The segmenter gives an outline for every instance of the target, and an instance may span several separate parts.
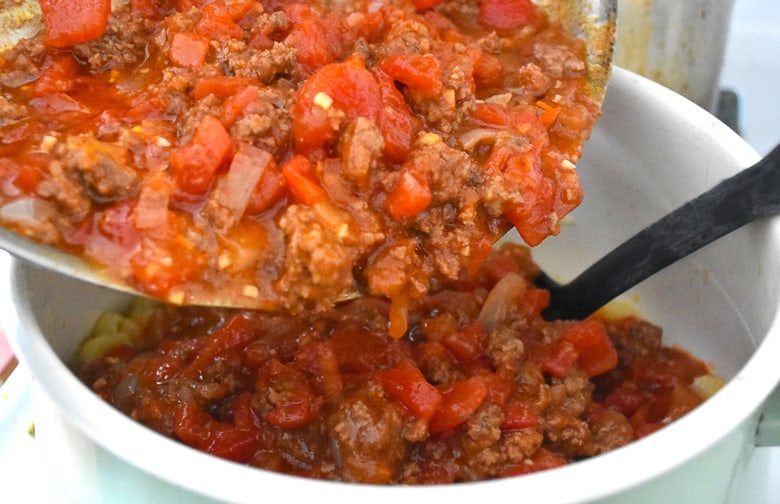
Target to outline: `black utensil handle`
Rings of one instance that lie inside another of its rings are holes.
[[[559,290],[552,295],[553,301],[545,313],[545,319],[562,318],[577,319],[586,317],[608,302],[645,279],[669,265],[717,239],[759,218],[780,213],[780,145],[755,165],[727,179],[636,234],[565,286],[550,286],[551,290]],[[710,221],[712,226],[702,225]]]

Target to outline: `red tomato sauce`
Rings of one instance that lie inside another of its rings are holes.
[[[478,269],[494,240],[513,224],[530,246],[559,231],[559,222],[583,197],[574,166],[601,108],[589,93],[584,43],[568,37],[527,0],[346,2],[271,0],[132,0],[108,13],[106,0],[48,0],[43,3],[46,30],[0,55],[0,223],[36,240],[58,246],[103,267],[145,293],[177,304],[203,299],[294,312],[330,308],[342,294],[357,291],[394,300],[398,334],[403,333],[404,306],[428,293],[432,282],[457,279],[461,271]]]
[[[400,339],[389,335],[390,302],[382,298],[363,298],[326,311],[297,318],[286,313],[159,306],[134,319],[139,328],[127,342],[76,366],[80,378],[104,399],[134,419],[167,436],[213,455],[268,470],[326,480],[386,484],[432,484],[484,480],[536,472],[602,454],[645,436],[680,418],[705,400],[693,388],[694,379],[709,374],[708,366],[678,348],[662,345],[661,329],[636,317],[547,322],[540,315],[550,297],[532,283],[538,272],[526,247],[507,244],[490,255],[479,270],[409,304],[409,331]]]

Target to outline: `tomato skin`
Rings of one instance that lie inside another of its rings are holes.
[[[63,48],[93,40],[103,35],[107,26],[111,8],[111,0],[40,0],[40,6],[44,24],[45,43],[52,47]]]

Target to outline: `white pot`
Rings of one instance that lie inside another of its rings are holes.
[[[150,431],[99,400],[64,365],[99,313],[123,304],[126,297],[15,262],[10,262],[10,303],[0,314],[14,350],[33,376],[36,434],[55,473],[73,502],[196,502],[203,501],[258,502],[267,496],[299,502],[309,499],[326,502],[404,502],[411,501],[471,502],[497,495],[530,502],[561,503],[585,502],[680,503],[747,502],[742,475],[749,465],[755,448],[755,433],[765,402],[780,379],[780,281],[780,220],[770,219],[743,228],[638,286],[628,297],[648,319],[664,327],[667,343],[679,344],[712,363],[716,372],[728,380],[727,386],[699,408],[667,428],[614,452],[558,469],[506,480],[432,487],[381,487],[306,480],[248,468],[205,455]],[[616,68],[610,85],[603,115],[579,166],[587,197],[558,237],[544,243],[535,255],[544,268],[566,280],[646,224],[756,160],[758,155],[742,140],[705,111],[681,97],[637,75]]]

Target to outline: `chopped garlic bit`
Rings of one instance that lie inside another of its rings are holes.
[[[167,256],[166,257],[162,257],[159,261],[161,265],[168,267],[172,266],[173,264],[173,260],[171,256]]]
[[[232,260],[230,258],[227,254],[221,254],[218,258],[218,269],[223,270],[232,264]]]
[[[159,147],[166,148],[171,146],[171,144],[169,140],[164,137],[159,136],[155,138],[155,144]]]
[[[53,136],[49,135],[45,135],[41,140],[40,149],[45,152],[50,152],[57,143],[57,138]]]
[[[438,134],[430,132],[424,132],[419,136],[417,140],[418,144],[424,146],[428,146],[436,144],[442,140]]]
[[[565,159],[561,162],[561,166],[566,169],[570,170],[574,170],[576,167],[574,163],[567,159]]]
[[[259,292],[258,288],[252,285],[245,285],[242,292],[244,296],[252,298],[256,298],[259,296]]]
[[[318,106],[324,110],[329,110],[333,103],[333,99],[329,95],[324,92],[318,92],[313,99],[313,103]]]
[[[339,224],[337,231],[337,235],[339,239],[343,239],[345,237],[349,234],[349,228],[348,224],[344,223],[343,222],[340,226]]]
[[[168,293],[168,298],[169,302],[176,305],[180,305],[184,302],[185,298],[185,292],[179,289],[173,289]]]

